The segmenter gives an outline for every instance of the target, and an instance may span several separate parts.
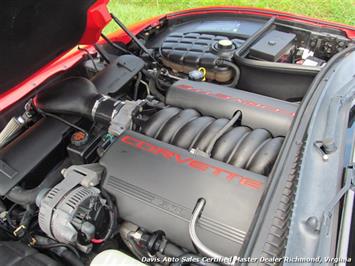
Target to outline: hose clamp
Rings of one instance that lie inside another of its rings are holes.
[[[13,235],[16,237],[20,237],[19,236],[23,235],[24,231],[26,230],[26,226],[25,225],[21,225],[19,226],[13,231]]]
[[[96,112],[100,104],[105,101],[109,99],[110,97],[106,95],[102,95],[102,97],[95,101],[94,105],[92,109],[91,114],[93,121],[95,121],[95,118]]]

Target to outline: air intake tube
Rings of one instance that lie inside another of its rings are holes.
[[[55,84],[51,87],[38,93],[33,100],[33,107],[40,113],[61,114],[68,115],[81,116],[103,124],[109,124],[113,115],[124,105],[122,103],[107,96],[99,94],[94,84],[87,79],[79,77],[73,77],[61,81]]]

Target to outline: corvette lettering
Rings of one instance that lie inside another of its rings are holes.
[[[151,154],[156,156],[160,156],[168,160],[172,160],[176,163],[181,165],[185,165],[198,171],[207,172],[215,176],[224,176],[228,181],[237,180],[241,185],[246,186],[253,189],[259,189],[262,187],[263,183],[257,180],[252,179],[230,171],[220,167],[214,166],[204,162],[194,159],[190,157],[184,157],[180,154],[165,148],[160,147],[145,141],[127,135],[121,138],[121,142],[131,146],[137,149],[145,151]]]
[[[219,93],[204,90],[192,87],[193,86],[185,84],[181,84],[177,86],[176,87],[180,89],[197,93],[203,95],[205,95],[223,100],[235,102],[245,106],[249,106],[253,107],[267,111],[278,113],[288,116],[294,117],[295,116],[295,112],[290,112],[290,111],[275,107],[270,105],[259,103],[245,99],[228,95],[223,93],[217,92]]]

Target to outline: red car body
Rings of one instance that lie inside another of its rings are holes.
[[[299,22],[322,27],[332,28],[343,31],[349,39],[355,38],[355,27],[343,24],[316,19],[305,16],[290,14],[290,13],[267,9],[245,7],[227,6],[210,6],[212,7],[195,8],[161,15],[133,24],[129,28],[135,35],[148,27],[155,27],[160,25],[160,21],[163,17],[169,19],[178,17],[198,15],[212,13],[223,13],[238,14],[255,15],[269,18],[273,16],[277,17],[278,19],[295,22]],[[70,51],[65,52],[56,58],[23,81],[0,95],[0,112],[2,111],[29,93],[45,80],[59,72],[64,71],[75,65],[83,56],[86,52],[75,48]],[[111,18],[107,6],[109,0],[99,0],[87,10],[87,22],[85,31],[78,44],[87,45],[86,49],[93,53],[94,50],[92,46],[98,41],[103,43],[103,39],[99,40],[101,31],[110,22]],[[124,43],[128,43],[131,38],[122,31],[118,31],[110,34],[110,38],[114,41],[118,41]]]
[[[354,162],[347,164],[354,145],[355,27],[273,10],[247,7],[215,6],[184,10],[158,16],[133,24],[128,29],[107,9],[108,0],[62,0],[58,3],[47,0],[7,1],[0,13],[2,59],[0,81],[0,130],[0,227],[16,241],[3,241],[0,228],[0,254],[6,254],[8,246],[19,254],[6,256],[19,262],[28,255],[13,246],[20,242],[23,249],[45,254],[39,242],[59,245],[76,257],[67,259],[51,246],[48,251],[58,255],[58,261],[79,261],[78,265],[86,265],[93,258],[108,258],[101,249],[107,240],[117,241],[117,251],[129,251],[142,261],[158,258],[157,251],[166,257],[183,260],[187,256],[200,259],[231,259],[233,263],[265,258],[261,263],[278,263],[285,258],[341,256],[352,256],[355,228],[351,228],[351,215],[355,218],[351,199],[354,177]],[[73,207],[72,214],[57,212],[77,190],[93,188],[96,205],[85,205],[95,201],[84,200]],[[277,40],[292,40],[276,53],[271,50],[277,42],[272,38],[265,40],[263,49],[254,48],[267,34],[278,31]],[[195,228],[207,201],[212,204],[205,209],[207,229],[200,242]],[[102,31],[112,18],[123,29],[105,36]],[[201,148],[195,144],[206,132],[208,146]],[[251,34],[243,32],[243,22],[235,26],[239,18],[248,22]],[[219,60],[202,62],[207,51]],[[28,216],[38,217],[38,224],[33,230]],[[272,60],[261,58],[256,52],[273,56]],[[168,244],[172,245],[174,254],[164,253]],[[199,23],[204,26],[210,22],[210,28],[197,30]],[[28,236],[33,236],[30,244],[20,241]],[[61,191],[52,204],[52,192]],[[224,20],[233,25],[227,33],[225,24]],[[82,175],[80,183],[75,183],[77,174]],[[144,255],[136,254],[135,243]],[[219,131],[210,130],[218,122]],[[16,214],[24,205],[26,210]],[[259,161],[253,170],[254,159]],[[121,247],[121,239],[128,249]],[[98,167],[95,173],[91,165]],[[238,155],[243,163],[238,164]]]

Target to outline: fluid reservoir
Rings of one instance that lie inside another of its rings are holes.
[[[142,266],[146,265],[144,264],[132,257],[131,257],[124,253],[117,250],[110,249],[102,252],[97,255],[92,261],[90,265],[91,266],[125,266],[129,265],[136,266]]]

